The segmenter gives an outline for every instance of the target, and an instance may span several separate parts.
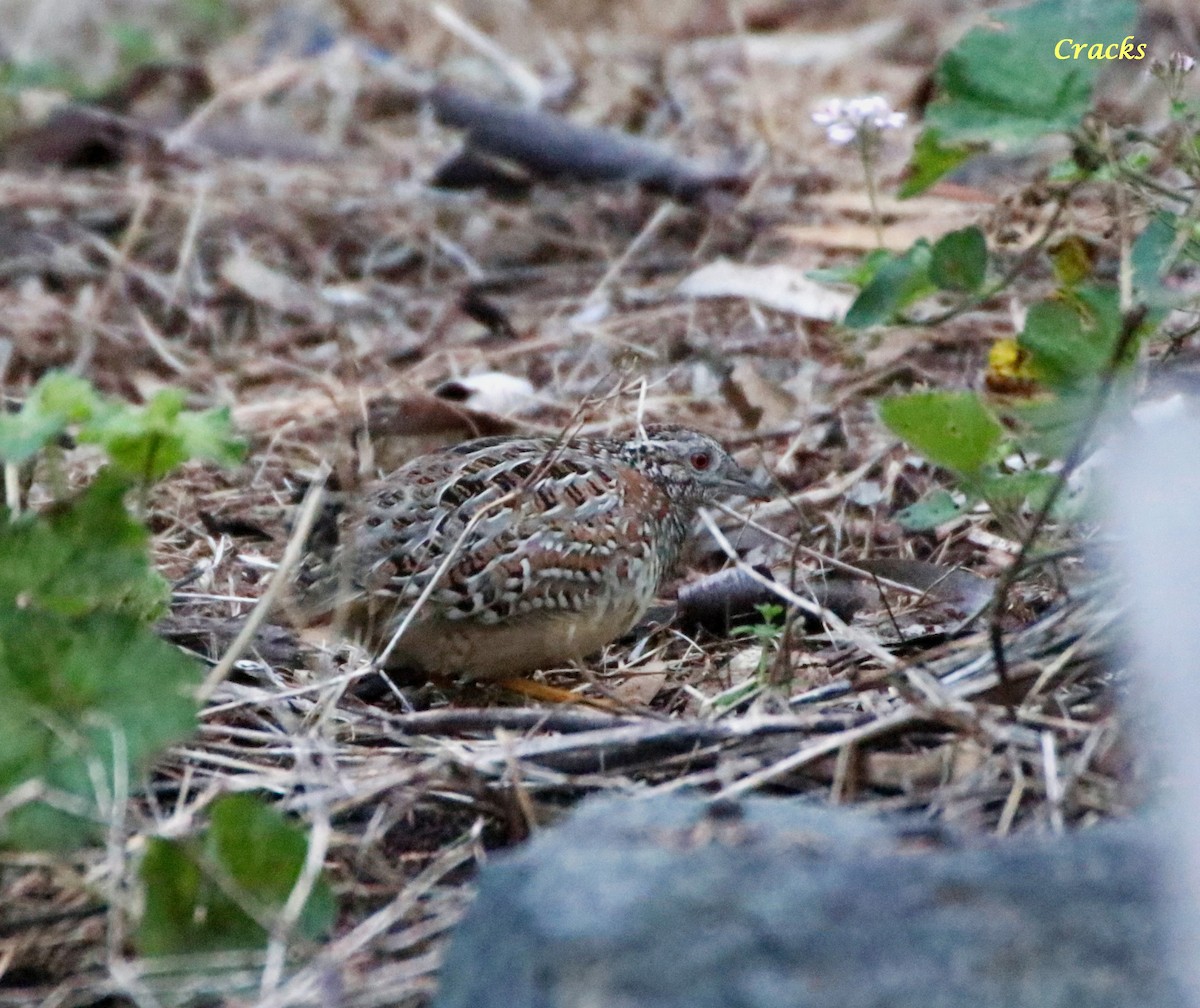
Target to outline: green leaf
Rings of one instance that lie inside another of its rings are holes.
[[[1158,302],[1163,300],[1162,277],[1169,265],[1167,259],[1175,244],[1179,220],[1177,216],[1161,210],[1150,221],[1134,242],[1131,251],[1134,287],[1143,300]]]
[[[123,71],[131,71],[147,64],[163,61],[164,57],[153,33],[146,27],[127,21],[115,21],[107,26],[108,33],[116,44],[118,62]]]
[[[1093,83],[1100,70],[1109,65],[1106,59],[1074,58],[1073,42],[1113,44],[1112,57],[1120,57],[1120,45],[1133,30],[1137,10],[1133,0],[1040,0],[1021,9],[992,14],[995,26],[973,28],[941,61],[934,75],[941,94],[926,108],[926,127],[937,131],[943,141],[1028,141],[1050,132],[1070,131],[1089,110]]]
[[[20,464],[33,457],[60,435],[67,425],[59,418],[23,410],[15,414],[0,414],[0,459],[7,463]]]
[[[200,411],[186,411],[177,420],[187,458],[213,461],[226,466],[236,465],[244,458],[246,451],[246,442],[233,434],[232,414],[226,406]]]
[[[981,288],[985,279],[988,259],[986,243],[982,230],[975,226],[970,226],[947,234],[937,241],[933,247],[930,268],[930,278],[937,287],[943,290],[966,292],[975,292]]]
[[[1040,301],[1027,312],[1025,328],[1018,338],[1019,345],[1030,353],[1030,366],[1038,379],[1051,388],[1060,391],[1073,388],[1082,380],[1098,373],[1107,357],[1098,341],[1089,340],[1083,333],[1079,314],[1073,306],[1063,301]]]
[[[1093,396],[1069,395],[1043,400],[1005,403],[1000,411],[1008,428],[1012,431],[1015,439],[1026,452],[1048,458],[1064,458],[1072,448],[1082,427],[1095,408]]]
[[[39,410],[62,418],[69,423],[79,422],[90,416],[96,407],[98,398],[93,388],[86,380],[64,372],[49,372],[35,385],[29,400]]]
[[[147,620],[159,614],[167,601],[166,583],[149,568],[146,529],[130,517],[124,506],[127,482],[109,470],[103,470],[76,500],[53,507],[44,515],[25,515],[13,522],[0,509],[0,606],[71,617],[102,611],[121,613]]]
[[[0,795],[32,779],[71,797],[77,808],[65,810],[38,802],[20,806],[0,821],[0,847],[65,850],[102,837],[112,811],[106,805],[118,790],[115,780],[128,781],[166,747],[194,730],[197,705],[192,693],[200,678],[200,668],[176,648],[156,637],[138,618],[105,612],[70,618],[55,613],[0,606]]]
[[[848,309],[843,323],[850,328],[862,328],[891,322],[902,308],[935,290],[928,276],[932,253],[928,241],[920,238],[904,255],[894,256],[884,262]]]
[[[115,466],[133,478],[147,482],[159,479],[180,463],[190,458],[203,458],[229,465],[238,461],[244,453],[244,444],[233,436],[229,411],[225,409],[212,409],[201,412],[184,411],[185,394],[176,388],[159,391],[144,407],[133,407],[117,402],[108,403],[79,428],[79,441],[103,445]]]
[[[32,388],[21,409],[15,414],[0,414],[0,459],[8,463],[19,464],[29,459],[59,437],[70,424],[79,422],[91,416],[99,401],[89,383],[82,379],[63,372],[49,372]]]
[[[150,838],[140,868],[140,879],[145,892],[144,908],[136,939],[139,952],[146,956],[173,954],[201,954],[215,944],[217,949],[252,947],[263,930],[233,905],[203,873],[193,851],[194,845],[174,840]],[[214,942],[214,933],[223,936],[225,941],[219,944]]]
[[[212,409],[200,412],[184,410],[185,393],[177,389],[160,390],[144,407],[133,407],[119,400],[100,398],[85,380],[60,372],[52,372],[36,383],[18,414],[0,414],[0,460],[17,464],[28,460],[60,436],[69,426],[78,425],[78,440],[84,443],[96,443],[104,447],[114,465],[133,478],[148,482],[160,478],[181,462],[191,458],[207,459],[228,465],[241,461],[246,445],[233,435],[229,409]]]
[[[851,284],[860,288],[865,287],[875,276],[881,267],[892,259],[892,255],[884,249],[876,249],[869,252],[858,261],[847,265],[811,270],[805,274],[808,278],[824,283],[840,283]]]
[[[1156,288],[1161,280],[1167,257],[1176,240],[1178,216],[1169,212],[1161,211],[1153,216],[1132,246],[1131,255],[1135,287],[1142,291]]]
[[[149,956],[264,948],[269,935],[266,928],[281,911],[300,874],[309,844],[304,833],[275,809],[248,794],[221,797],[212,807],[212,823],[202,838],[185,841],[152,839],[140,869],[146,904],[136,940],[141,953]],[[296,923],[299,936],[314,941],[328,932],[336,913],[335,900],[327,882],[322,878],[315,884]]]
[[[998,507],[1027,504],[1032,507],[1036,508],[1041,506],[1058,479],[1056,474],[1040,470],[1027,470],[1013,473],[1002,473],[986,478],[981,485],[981,494],[994,508]]]
[[[899,198],[906,199],[924,192],[945,175],[952,171],[977,151],[984,149],[983,145],[962,143],[954,144],[943,144],[937,129],[925,128],[918,138],[906,170],[906,176],[898,191]]]
[[[1030,367],[1037,379],[1057,393],[1091,392],[1110,362],[1122,329],[1118,290],[1107,286],[1085,286],[1073,291],[1071,296],[1037,303],[1028,310],[1024,329],[1018,338],[1019,346],[1028,351]],[[1136,359],[1138,340],[1131,340],[1123,366]]]
[[[112,802],[160,750],[194,730],[199,666],[149,631],[148,623],[165,609],[167,583],[150,567],[147,530],[130,516],[124,503],[133,475],[152,479],[189,454],[232,461],[240,447],[229,433],[229,412],[187,413],[182,392],[162,392],[140,410],[98,397],[86,381],[64,374],[49,374],[34,386],[18,414],[0,416],[0,454],[9,462],[25,462],[72,426],[104,445],[114,457],[77,496],[16,517],[0,507],[0,796],[22,787],[27,799],[8,810],[0,824],[0,846],[65,849],[98,839],[114,815]]]
[[[5,60],[0,63],[0,87],[11,93],[18,93],[27,89],[44,89],[62,91],[74,98],[84,97],[89,90],[78,73],[63,65],[43,59],[28,61]]]
[[[146,624],[165,606],[167,586],[149,565],[146,530],[129,516],[123,503],[128,481],[105,469],[82,494],[39,515],[27,514],[14,521],[0,511],[0,795],[30,780],[69,796],[74,807],[66,810],[41,803],[21,805],[0,824],[0,845],[64,849],[95,839],[110,813],[103,805],[115,791],[114,778],[125,781],[164,747],[194,729],[196,704],[191,694],[201,675],[196,664],[152,633]]]
[[[1003,437],[1003,428],[975,393],[967,392],[931,392],[916,393],[885,399],[881,405],[881,415],[884,422],[891,430],[932,462],[968,478],[975,477],[994,459]]]
[[[974,505],[974,499],[969,497],[958,501],[948,490],[937,488],[928,493],[915,503],[896,513],[896,519],[903,527],[912,531],[928,531],[962,515]]]

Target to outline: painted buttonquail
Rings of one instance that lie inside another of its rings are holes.
[[[380,654],[410,611],[414,617],[386,658],[386,666],[476,678],[508,678],[541,668],[559,667],[597,651],[632,628],[653,600],[661,581],[673,569],[701,505],[723,493],[763,498],[764,490],[710,437],[678,426],[649,426],[642,435],[617,438],[490,437],[471,441],[414,459],[379,482],[360,501],[347,503],[321,546],[311,542],[297,577],[296,601],[309,622],[322,622],[343,606],[346,629]]]

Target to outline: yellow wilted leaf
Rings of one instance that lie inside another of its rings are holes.
[[[1035,377],[1031,364],[1029,352],[1020,346],[1015,339],[1005,338],[996,341],[989,350],[987,371],[984,382],[987,392],[993,396],[1008,398],[1042,398],[1047,394]]]

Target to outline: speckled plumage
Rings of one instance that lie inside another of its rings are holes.
[[[380,652],[402,619],[419,602],[414,618],[388,657],[388,664],[477,678],[506,677],[579,659],[622,635],[641,617],[677,560],[700,505],[721,493],[758,494],[759,488],[712,438],[680,427],[650,427],[644,438],[559,440],[535,437],[484,438],[419,457],[385,478],[360,501],[344,508],[335,542],[309,551],[297,580],[302,607],[317,618],[345,605],[349,630]]]

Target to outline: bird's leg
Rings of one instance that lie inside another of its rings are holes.
[[[574,692],[525,678],[511,678],[497,681],[497,685],[511,692],[519,694],[530,699],[553,703],[584,705],[607,711],[617,710],[617,705],[606,699],[587,697]]]

